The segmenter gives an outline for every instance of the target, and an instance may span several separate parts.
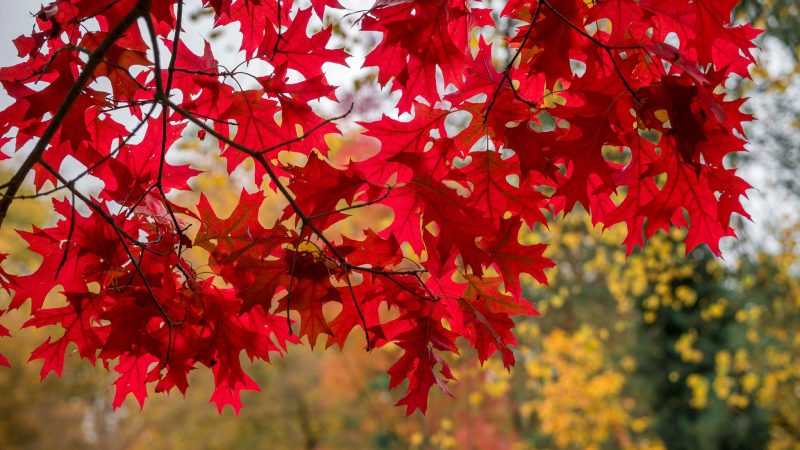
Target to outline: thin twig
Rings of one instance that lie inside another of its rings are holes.
[[[69,91],[31,152],[7,185],[6,191],[0,201],[0,228],[16,194],[28,173],[37,162],[41,162],[41,157],[70,111],[83,90],[94,74],[95,69],[102,63],[105,56],[126,31],[139,17],[148,13],[150,0],[139,0],[134,8],[110,31],[102,42],[89,58],[83,70],[76,80],[73,86]]]

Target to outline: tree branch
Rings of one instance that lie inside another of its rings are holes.
[[[132,24],[140,17],[149,12],[150,0],[139,0],[134,8],[111,30],[103,41],[89,58],[84,69],[75,81],[74,85],[69,91],[35,146],[13,177],[7,184],[6,190],[0,202],[0,228],[6,216],[9,208],[29,171],[33,168],[34,164],[41,161],[41,157],[70,111],[72,106],[92,77],[96,68],[102,63],[105,56],[116,41],[120,39]]]

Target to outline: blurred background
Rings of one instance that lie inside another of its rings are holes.
[[[510,374],[494,359],[481,368],[467,348],[463,359],[450,361],[459,382],[451,386],[455,399],[432,390],[428,415],[405,417],[403,409],[392,407],[402,392],[389,390],[385,370],[397,356],[391,348],[366,353],[356,337],[343,351],[293,347],[284,361],[246,366],[264,392],[243,394],[245,407],[237,418],[229,408],[220,415],[208,401],[213,386],[210,371],[195,372],[187,396],[151,394],[142,412],[132,398],[116,411],[111,410],[113,376],[70,355],[62,379],[51,377],[40,383],[38,363],[26,364],[29,352],[48,337],[50,329],[17,331],[26,317],[18,311],[3,318],[15,337],[0,339],[0,351],[10,359],[14,369],[0,369],[0,449],[259,449],[787,449],[800,449],[800,216],[800,180],[797,169],[800,157],[800,0],[747,0],[739,7],[737,20],[749,20],[766,30],[759,40],[763,50],[752,81],[733,80],[729,95],[753,97],[745,106],[760,119],[749,128],[750,152],[735,160],[754,187],[748,207],[755,221],[737,223],[740,239],[727,241],[723,261],[700,249],[686,256],[680,232],[658,235],[642,250],[626,257],[620,230],[599,231],[580,213],[556,222],[546,233],[557,268],[549,271],[550,287],[526,284],[526,297],[536,302],[542,317],[518,320],[518,364]],[[0,247],[15,256],[3,265],[11,272],[28,272],[40,264],[13,230],[52,224],[49,201],[16,202],[6,228],[0,229]],[[195,179],[194,190],[208,192],[219,212],[232,211],[242,185],[226,174],[212,143],[187,139],[180,144],[207,173]],[[39,1],[4,1],[0,18],[0,67],[17,62],[11,39],[30,30]],[[366,98],[374,95],[367,72],[351,76],[337,94]],[[358,137],[347,135],[330,143],[344,154],[349,145],[359,145]],[[12,167],[0,167],[0,179],[7,177]],[[197,192],[185,194],[189,204]]]

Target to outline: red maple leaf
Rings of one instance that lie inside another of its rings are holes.
[[[67,347],[74,345],[79,356],[117,371],[115,408],[131,393],[142,406],[148,392],[187,391],[189,371],[204,365],[214,373],[213,403],[241,409],[240,391],[260,389],[239,362],[241,355],[266,361],[301,341],[313,347],[325,334],[327,347],[362,338],[367,349],[395,344],[403,353],[389,371],[391,388],[408,382],[400,402],[408,413],[427,410],[429,388],[456,380],[447,361],[459,353],[459,341],[474,347],[481,362],[498,352],[507,367],[514,362],[513,316],[536,314],[532,303],[522,296],[521,274],[546,284],[546,244],[522,245],[519,231],[582,205],[596,225],[625,224],[629,252],[660,230],[685,227],[687,250],[704,244],[718,255],[720,238],[733,235],[732,214],[746,215],[740,201],[749,187],[727,164],[727,155],[744,149],[742,100],[730,101],[720,94],[730,76],[748,76],[756,30],[729,22],[735,1],[645,0],[510,0],[496,13],[464,0],[378,0],[368,11],[349,12],[336,0],[204,0],[215,19],[208,35],[224,32],[240,40],[237,54],[187,35],[185,5],[175,0],[58,0],[40,9],[33,32],[13,41],[23,62],[0,70],[0,83],[12,102],[0,111],[0,158],[21,161],[15,173],[0,185],[0,226],[32,171],[34,196],[67,195],[53,202],[58,219],[48,227],[18,232],[43,262],[29,275],[0,268],[0,287],[11,294],[10,310],[31,303],[25,326],[61,328],[30,354],[43,361],[42,374],[63,371]],[[185,143],[196,136],[205,144],[215,140],[229,174],[249,186],[228,217],[219,217],[203,194],[195,205],[185,205],[177,192],[190,190],[205,158]],[[354,97],[329,69],[359,63],[370,73],[354,85],[375,81],[374,90],[392,94],[396,108],[375,121],[358,118],[364,133],[333,147],[331,135],[357,132],[350,113],[366,111],[362,105],[335,105],[337,98]],[[264,202],[278,197],[282,212],[268,225],[258,214]],[[378,223],[358,223],[356,210],[367,207],[384,215]],[[45,307],[45,299],[57,286],[66,303]],[[501,23],[512,23],[508,40],[490,39]]]

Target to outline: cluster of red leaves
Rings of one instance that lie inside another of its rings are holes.
[[[327,9],[343,9],[337,0],[313,0],[306,9],[290,0],[203,0],[219,28],[233,23],[241,32],[243,57],[268,64],[269,75],[250,77],[251,89],[239,85],[240,69],[221,68],[207,42],[201,55],[189,49],[182,33],[183,5],[173,0],[59,0],[40,10],[34,33],[14,41],[25,63],[0,70],[0,83],[15,102],[0,113],[0,143],[10,152],[29,152],[17,174],[2,186],[1,220],[29,171],[40,196],[53,190],[67,192],[66,200],[53,202],[61,219],[54,227],[20,233],[44,261],[32,275],[16,276],[0,271],[0,286],[12,293],[11,310],[30,300],[31,316],[25,326],[60,326],[65,332],[36,348],[30,359],[43,360],[42,375],[62,371],[66,349],[73,344],[81,357],[118,371],[115,407],[131,392],[143,404],[149,384],[157,391],[187,390],[187,373],[201,364],[212,369],[216,385],[211,401],[240,409],[239,391],[259,388],[241,367],[240,355],[267,360],[303,338],[313,346],[323,334],[327,345],[343,345],[354,329],[362,330],[368,350],[392,343],[403,353],[389,370],[391,388],[408,381],[407,394],[398,403],[425,412],[429,388],[455,379],[443,355],[457,352],[459,336],[472,344],[482,362],[498,351],[506,367],[514,363],[513,315],[536,314],[533,304],[522,297],[521,273],[546,283],[545,244],[526,246],[518,241],[519,231],[582,204],[596,223],[627,225],[629,250],[662,229],[687,227],[687,249],[705,244],[718,254],[720,238],[733,235],[729,221],[748,185],[723,164],[724,156],[743,148],[741,102],[724,99],[722,86],[731,75],[747,77],[755,30],[729,23],[734,0],[508,0],[499,17],[513,24],[509,40],[491,39],[497,20],[481,2],[461,0],[379,0],[360,15],[359,28],[382,34],[364,65],[377,67],[378,82],[400,93],[397,107],[407,121],[389,118],[362,124],[379,149],[339,167],[329,163],[325,135],[339,132],[332,119],[320,118],[309,103],[336,97],[323,72],[323,63],[345,64],[345,50],[331,47],[331,27],[308,35]],[[190,128],[217,139],[231,171],[248,159],[254,162],[256,180],[288,202],[282,217],[269,227],[258,220],[265,192],[245,193],[229,218],[219,218],[204,198],[191,210],[174,205],[167,193],[185,189],[197,170],[167,162],[166,157]],[[331,229],[349,216],[346,211],[375,203],[392,209],[392,222],[383,229],[364,229],[363,240],[332,238]],[[96,197],[81,191],[59,171],[68,155],[104,184]],[[201,247],[211,256],[202,274],[184,258],[187,247]],[[57,285],[68,301],[59,308],[44,307],[45,296]],[[491,54],[506,48],[509,63],[498,69]],[[305,156],[300,166],[277,157],[284,151]],[[89,215],[75,211],[76,204],[88,205]]]

